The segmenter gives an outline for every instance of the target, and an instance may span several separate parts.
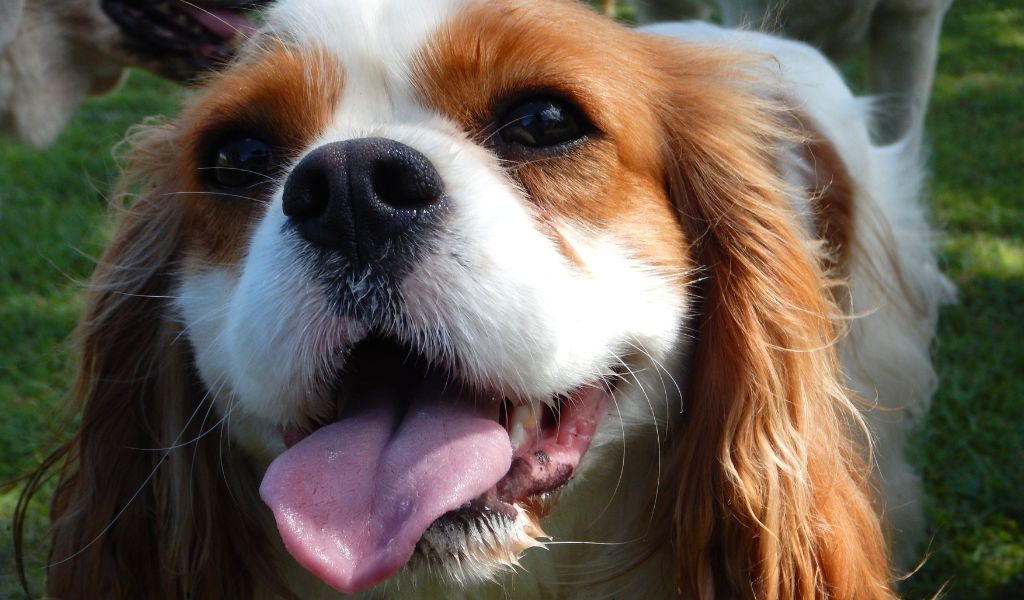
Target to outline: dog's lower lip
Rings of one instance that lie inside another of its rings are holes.
[[[290,448],[309,435],[312,431],[306,428],[298,427],[281,427],[279,430],[283,442],[286,448]]]

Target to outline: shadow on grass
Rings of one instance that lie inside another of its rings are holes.
[[[921,465],[929,502],[928,513],[934,527],[931,557],[904,588],[908,598],[927,598],[948,581],[948,599],[980,599],[1024,598],[1024,457],[1021,452],[1024,412],[1020,409],[1024,394],[1024,319],[1013,319],[1024,296],[1024,278],[1014,274],[1006,276],[979,276],[961,283],[959,303],[942,312],[937,363],[941,383],[931,411],[914,444],[916,462]]]

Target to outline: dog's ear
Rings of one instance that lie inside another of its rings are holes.
[[[784,149],[802,143],[786,132],[787,117],[760,82],[757,65],[732,57],[664,44],[655,54],[663,63],[664,87],[659,108],[666,138],[666,182],[698,259],[706,271],[682,428],[669,451],[674,542],[679,588],[685,598],[892,598],[887,555],[879,521],[872,504],[866,461],[854,439],[864,436],[861,421],[839,368],[836,346],[841,327],[820,250],[791,205],[779,162]]]
[[[81,419],[75,436],[43,466],[60,466],[60,478],[52,505],[52,546],[49,559],[47,589],[49,597],[156,598],[249,598],[255,581],[272,577],[271,566],[254,548],[267,547],[259,537],[256,484],[236,485],[237,480],[251,477],[242,461],[230,461],[212,403],[193,370],[187,344],[171,312],[169,297],[175,293],[174,278],[178,265],[183,219],[180,198],[172,193],[173,127],[152,127],[139,137],[132,170],[150,186],[125,213],[89,284],[84,317],[79,326],[80,365],[72,396]]]

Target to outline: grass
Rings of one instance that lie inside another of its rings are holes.
[[[112,187],[118,171],[111,151],[129,126],[150,114],[173,111],[180,93],[173,85],[137,73],[116,95],[93,100],[83,107],[55,145],[39,153],[0,139],[0,292],[0,427],[0,482],[9,481],[33,468],[42,458],[60,424],[60,407],[72,373],[69,355],[70,335],[81,309],[81,289],[109,233],[105,195]],[[0,488],[0,598],[21,598],[14,575],[10,525],[18,489]],[[39,542],[47,518],[44,499],[38,499],[32,509],[28,547],[34,561],[32,575],[37,591],[45,558]]]
[[[933,206],[948,239],[943,250],[947,271],[959,287],[959,303],[942,314],[937,361],[942,383],[929,418],[918,434],[914,448],[931,500],[928,513],[935,527],[931,558],[907,588],[911,597],[922,597],[939,583],[949,580],[949,598],[1024,598],[1024,342],[1024,204],[1021,200],[1024,178],[1024,4],[983,0],[962,0],[954,4],[946,23],[939,68],[928,125],[933,143]]]
[[[946,233],[942,256],[948,273],[959,286],[959,303],[943,311],[936,357],[942,381],[930,415],[915,436],[911,451],[924,476],[933,530],[930,559],[903,587],[907,598],[927,598],[946,584],[947,599],[1024,598],[1024,200],[1024,8],[1018,0],[958,0],[947,17],[937,78],[928,125],[933,149],[931,199],[936,217]],[[59,407],[69,381],[69,337],[81,306],[81,287],[109,231],[102,202],[117,173],[110,151],[129,125],[151,114],[173,112],[179,93],[174,87],[137,73],[118,94],[86,103],[54,148],[37,153],[0,140],[0,415],[0,483],[34,467],[58,426]],[[0,598],[22,597],[14,578],[9,526],[17,489],[0,489]],[[46,518],[46,503],[39,499],[32,508],[29,536],[32,584],[39,590],[45,558],[39,545]]]

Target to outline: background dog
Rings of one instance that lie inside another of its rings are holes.
[[[774,32],[810,43],[823,51],[834,60],[844,59],[866,45],[868,52],[867,75],[867,92],[876,98],[878,108],[873,133],[876,139],[885,142],[895,141],[913,131],[920,132],[925,118],[937,61],[938,43],[943,17],[953,0],[860,0],[838,1],[798,0],[715,0],[725,25]],[[643,19],[658,21],[708,17],[707,3],[700,0],[636,0],[634,4]]]
[[[265,4],[261,1],[220,0],[198,0],[194,3],[176,0],[0,0],[0,131],[32,146],[44,147],[53,141],[80,102],[87,96],[107,92],[119,83],[127,67],[137,66],[175,80],[185,80],[220,64],[229,57],[238,35],[253,28],[238,10]]]

